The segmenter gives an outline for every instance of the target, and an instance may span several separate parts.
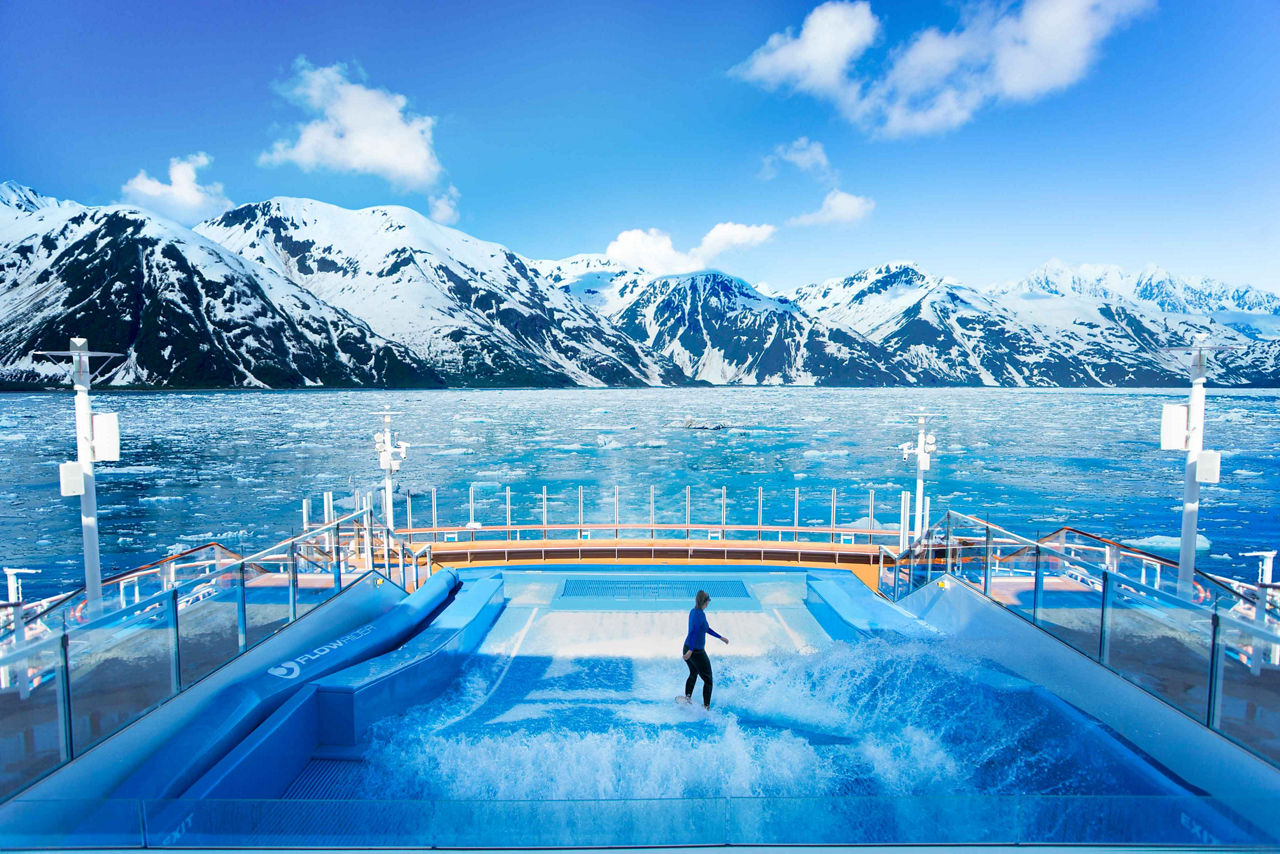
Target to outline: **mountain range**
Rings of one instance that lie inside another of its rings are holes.
[[[539,387],[709,384],[1096,386],[1165,386],[1186,384],[1185,348],[1198,334],[1227,349],[1210,360],[1210,381],[1223,386],[1280,385],[1280,296],[1254,288],[1182,279],[1154,267],[1134,273],[1108,266],[1047,264],[1018,282],[982,289],[931,276],[912,263],[892,263],[773,295],[718,270],[659,277],[598,254],[538,261],[434,222],[407,207],[387,206],[354,211],[307,199],[278,198],[236,208],[189,229],[133,206],[89,206],[51,198],[12,182],[0,184],[0,386],[37,387],[63,382],[65,369],[32,356],[34,350],[62,350],[72,335],[87,337],[94,348],[123,354],[109,384],[137,387]]]

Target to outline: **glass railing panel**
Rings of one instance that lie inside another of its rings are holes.
[[[179,656],[183,687],[191,685],[238,654],[238,594],[239,574],[237,570],[212,575],[183,591],[179,597],[178,626]]]
[[[60,850],[83,848],[140,848],[145,845],[140,802],[133,800],[36,800],[20,797],[0,806],[0,848]]]
[[[547,848],[672,845],[724,845],[727,807],[725,799],[673,798],[645,800],[523,801],[440,801],[434,803],[435,819],[432,830],[432,844],[437,847],[480,847]]]
[[[1237,845],[1267,840],[1267,836],[1214,803],[1211,799],[1197,796],[1135,796],[1117,795],[1095,796],[1039,796],[1020,798],[1020,844],[1156,845],[1191,846],[1196,850],[1225,845]]]
[[[59,638],[55,637],[15,652],[6,644],[3,655],[4,688],[0,688],[0,797],[36,779],[56,767],[61,761],[60,744],[61,734],[57,682],[60,657]]]
[[[1013,843],[1018,839],[1017,798],[985,795],[945,796],[897,796],[826,798],[731,798],[728,802],[727,842],[733,845],[829,845]]]
[[[243,578],[245,594],[246,631],[247,645],[251,647],[285,626],[290,620],[290,577],[287,571],[281,572],[264,571],[255,565],[247,566]]]
[[[1276,763],[1280,763],[1280,646],[1269,631],[1266,637],[1259,637],[1248,631],[1247,626],[1224,620],[1219,629],[1219,641],[1223,654],[1223,661],[1220,687],[1220,731]]]
[[[1030,621],[1033,617],[1035,589],[1035,574],[1036,560],[1033,547],[1006,543],[994,544],[990,587],[987,594],[994,600]]]
[[[431,803],[410,801],[306,800],[221,800],[150,800],[143,802],[147,845],[151,847],[349,847],[430,846],[433,812]]]
[[[77,755],[129,723],[173,694],[175,657],[174,630],[169,597],[161,596],[151,602],[132,606],[103,625],[82,627],[71,634],[68,649],[72,742]]]
[[[1212,639],[1211,615],[1203,610],[1167,597],[1140,593],[1118,581],[1114,586],[1110,606],[1109,654],[1106,663],[1118,673],[1202,722],[1206,720],[1210,656]]]
[[[1042,579],[1041,603],[1038,613],[1039,624],[1047,631],[1076,649],[1094,658],[1098,656],[1102,599],[1102,579],[1073,561],[1062,560],[1052,555],[1042,554],[1040,560]]]

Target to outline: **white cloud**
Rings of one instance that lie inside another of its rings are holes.
[[[1019,4],[1001,5],[973,2],[962,9],[960,25],[948,33],[931,26],[891,49],[882,73],[853,74],[851,67],[865,52],[879,29],[868,3],[833,0],[814,9],[804,21],[799,38],[788,32],[775,34],[733,73],[771,89],[785,87],[830,101],[850,120],[884,136],[906,136],[944,131],[968,123],[979,109],[996,102],[1028,102],[1079,82],[1096,62],[1103,40],[1154,4],[1155,0],[1024,0]]]
[[[221,183],[199,184],[196,179],[196,172],[210,163],[211,159],[207,154],[200,152],[184,158],[171,158],[169,166],[169,184],[151,177],[143,170],[123,185],[121,189],[123,201],[168,217],[184,225],[191,225],[221,213],[233,207],[233,203],[226,197]]]
[[[775,146],[774,152],[764,158],[761,177],[768,181],[776,176],[779,163],[783,162],[792,164],[803,171],[811,172],[824,180],[833,176],[833,172],[823,144],[817,141],[812,141],[803,136],[788,144]]]
[[[871,46],[879,32],[879,24],[866,1],[850,2],[832,0],[815,7],[806,18],[797,37],[789,30],[773,35],[743,63],[733,70],[737,75],[771,89],[786,85],[814,95],[836,95],[846,87],[848,66]]]
[[[429,199],[430,204],[429,213],[431,219],[445,225],[452,225],[458,222],[459,216],[457,204],[460,198],[460,193],[456,187],[451,184],[446,191]]]
[[[628,266],[640,268],[657,275],[684,273],[706,268],[714,257],[732,248],[757,245],[770,239],[777,230],[773,225],[747,225],[727,222],[715,225],[703,238],[700,244],[688,252],[681,252],[675,249],[669,234],[658,229],[633,229],[622,232],[606,249],[607,256]]]
[[[345,64],[313,69],[304,59],[297,60],[295,78],[280,88],[284,95],[305,110],[319,115],[311,121],[297,126],[297,139],[276,141],[270,150],[259,155],[259,165],[296,164],[305,171],[324,169],[383,177],[399,190],[427,192],[436,184],[443,171],[433,147],[434,117],[414,115],[406,111],[406,96],[349,82]]]
[[[847,193],[835,188],[827,194],[819,210],[790,219],[787,225],[802,226],[835,223],[850,223],[858,221],[871,213],[875,205],[872,199]]]

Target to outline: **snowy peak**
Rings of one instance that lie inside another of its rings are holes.
[[[76,206],[75,203],[60,200],[40,194],[30,188],[12,181],[0,182],[0,208],[8,208],[14,212],[29,214],[47,208]]]
[[[501,246],[435,223],[410,209],[395,206],[350,210],[302,199],[273,199],[264,203],[241,207],[196,227],[198,232],[294,281],[324,300],[365,320],[375,331],[405,345],[441,367],[452,382],[466,385],[531,386],[670,384],[685,381],[678,369],[619,332],[610,322],[574,296],[547,281],[538,265]],[[583,261],[572,267],[601,267]]]

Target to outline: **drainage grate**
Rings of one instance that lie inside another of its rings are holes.
[[[744,584],[738,580],[691,580],[575,579],[567,579],[560,598],[587,598],[624,600],[693,600],[699,590],[705,590],[713,599],[746,599],[751,598]]]

